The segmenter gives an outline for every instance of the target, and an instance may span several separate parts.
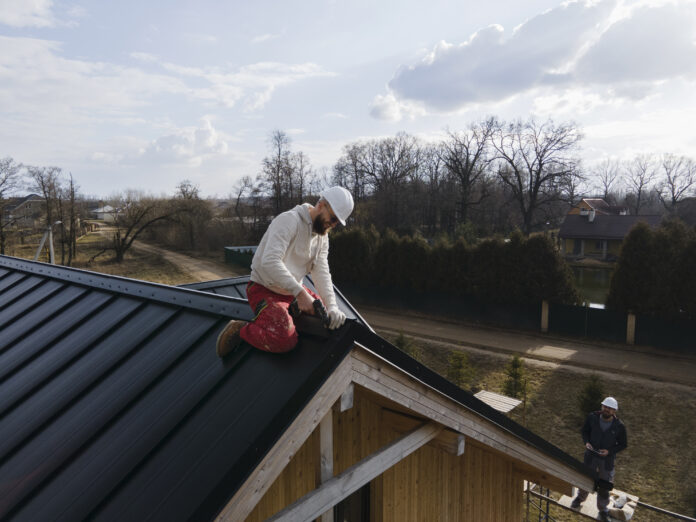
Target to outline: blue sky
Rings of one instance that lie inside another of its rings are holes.
[[[583,158],[587,166],[606,157],[626,158],[641,152],[696,154],[696,2],[606,0],[570,2],[540,0],[442,1],[194,1],[98,1],[0,0],[0,154],[30,165],[55,165],[73,174],[84,193],[105,196],[131,187],[170,195],[179,181],[188,179],[199,185],[204,196],[227,196],[240,176],[258,174],[270,132],[278,128],[291,135],[293,149],[305,151],[315,169],[331,168],[346,143],[407,132],[426,140],[438,140],[447,128],[456,130],[490,114],[509,119],[534,117],[576,121],[584,131]]]

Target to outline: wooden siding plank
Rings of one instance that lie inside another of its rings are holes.
[[[269,519],[269,521],[284,521],[309,520],[313,519],[345,498],[376,477],[402,460],[432,439],[442,430],[442,426],[432,422],[415,430],[344,471],[344,472],[328,481],[317,489]]]

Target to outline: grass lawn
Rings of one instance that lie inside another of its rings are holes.
[[[97,272],[164,284],[177,285],[190,282],[194,280],[188,273],[183,271],[173,264],[167,261],[161,256],[131,249],[127,252],[122,263],[115,263],[113,251],[105,251],[93,259],[93,257],[101,252],[108,243],[105,237],[97,233],[90,233],[77,240],[77,256],[72,265],[73,267],[90,270]],[[8,255],[29,259],[33,259],[38,243],[14,247]],[[55,255],[56,261],[60,263],[60,250],[56,248]],[[38,260],[48,262],[45,252]]]
[[[636,382],[617,376],[616,380],[602,379],[605,394],[615,396],[619,402],[619,416],[626,425],[629,447],[618,455],[615,482],[617,488],[640,497],[643,502],[692,517],[696,512],[696,389],[670,384]],[[581,460],[584,448],[579,431],[586,415],[578,408],[578,395],[589,378],[589,374],[568,370],[550,370],[526,366],[525,370],[528,384],[526,413],[523,420],[523,406],[518,406],[509,416],[569,454]],[[469,353],[468,358],[474,374],[470,386],[501,393],[506,376],[505,370],[510,358]],[[426,343],[409,340],[414,344],[415,356],[432,369],[447,377],[449,353],[455,348],[443,343]],[[634,518],[641,521],[675,520],[639,507]],[[557,520],[580,520],[576,515],[552,506],[551,515]]]

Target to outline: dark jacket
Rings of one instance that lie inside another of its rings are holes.
[[[613,469],[616,454],[627,447],[627,436],[624,424],[615,416],[610,427],[606,431],[602,431],[600,424],[600,410],[589,414],[581,431],[584,444],[589,442],[595,450],[607,449],[610,453],[605,457],[601,457],[592,451],[586,450],[584,458],[585,464],[590,465],[593,457],[602,458],[606,459],[605,468],[609,470]]]

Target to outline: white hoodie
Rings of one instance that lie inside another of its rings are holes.
[[[311,206],[305,203],[276,216],[267,229],[254,255],[251,265],[251,280],[279,294],[297,296],[302,289],[302,280],[307,274],[311,275],[313,282],[327,309],[336,309],[337,305],[328,264],[329,239],[327,235],[320,235],[313,232],[309,210]]]

